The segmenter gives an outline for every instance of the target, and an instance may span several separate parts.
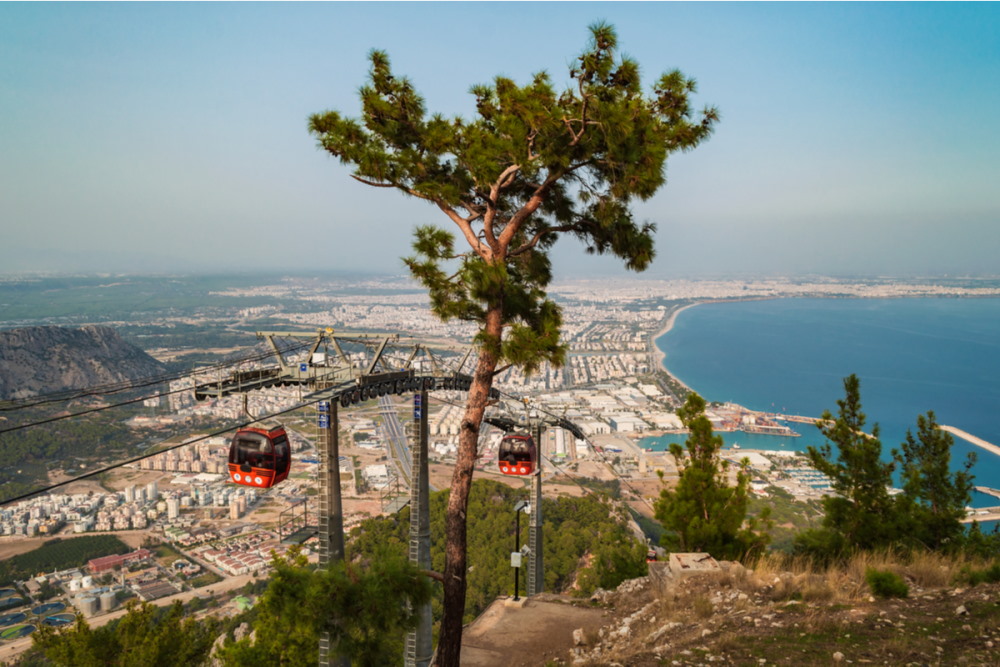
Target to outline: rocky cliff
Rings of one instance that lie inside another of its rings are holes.
[[[124,341],[114,329],[106,326],[85,326],[79,329],[50,326],[41,326],[0,331],[0,400],[5,400],[126,382],[155,376],[164,372],[163,365],[135,346]]]

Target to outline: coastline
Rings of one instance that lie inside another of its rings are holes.
[[[665,362],[666,355],[656,344],[656,340],[671,331],[679,314],[685,310],[704,303],[704,301],[697,301],[693,303],[685,305],[672,311],[667,317],[662,327],[650,337],[649,341],[650,351],[656,362],[665,373],[677,383],[689,391],[695,391],[671,373]]]

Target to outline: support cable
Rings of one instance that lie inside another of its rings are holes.
[[[0,506],[6,505],[35,496],[72,483],[102,474],[121,467],[176,449],[198,443],[209,438],[222,435],[235,429],[239,429],[257,422],[301,409],[325,399],[315,399],[289,408],[271,413],[254,419],[246,420],[241,422],[199,437],[146,454],[134,457],[121,462],[82,474],[70,479],[43,487],[39,489],[11,498],[0,501]]]
[[[0,402],[0,413],[24,409],[50,403],[68,401],[91,396],[102,396],[145,387],[218,371],[240,364],[261,361],[275,355],[274,351],[267,351],[250,356],[188,371],[147,377],[127,382],[110,383],[76,390],[69,390],[40,395],[22,399],[16,399]],[[295,352],[307,346],[303,343],[288,349],[284,352]]]

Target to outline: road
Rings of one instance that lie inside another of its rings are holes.
[[[390,396],[380,396],[379,405],[383,420],[384,435],[389,445],[389,454],[397,462],[397,467],[408,486],[412,478],[412,459],[403,426],[400,422],[394,405]]]

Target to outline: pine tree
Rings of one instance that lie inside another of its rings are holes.
[[[747,519],[749,484],[748,463],[744,458],[735,473],[735,485],[729,485],[730,462],[721,458],[722,436],[714,435],[710,421],[705,414],[705,400],[695,393],[691,393],[678,414],[689,433],[686,443],[686,452],[676,443],[671,444],[671,452],[680,472],[676,488],[663,489],[655,505],[655,516],[666,529],[661,544],[668,548],[683,551],[707,552],[718,558],[740,559],[755,555],[767,545],[767,534],[759,531],[756,521]],[[767,522],[769,513],[765,510],[760,521]]]
[[[951,450],[954,443],[952,435],[939,429],[933,410],[917,417],[917,437],[909,429],[900,450],[893,450],[893,457],[900,467],[904,493],[901,500],[909,528],[906,532],[908,538],[930,549],[955,548],[961,545],[964,532],[962,523],[974,486],[973,475],[969,472],[976,460],[975,453],[969,453],[962,470],[954,472],[950,470]]]
[[[353,177],[366,185],[393,189],[429,203],[455,226],[466,245],[459,249],[452,233],[430,225],[417,228],[413,256],[405,260],[412,274],[428,289],[433,311],[444,320],[458,319],[476,323],[478,356],[462,422],[448,508],[444,577],[444,608],[438,652],[439,665],[459,664],[466,583],[466,513],[481,424],[495,375],[512,364],[530,373],[545,362],[561,366],[567,350],[560,339],[561,312],[545,293],[552,277],[549,251],[558,238],[569,233],[585,243],[589,253],[617,255],[630,270],[644,270],[653,259],[654,224],[635,222],[629,207],[635,199],[646,200],[665,184],[665,163],[669,153],[693,149],[711,134],[719,114],[708,107],[695,119],[689,101],[696,83],[676,70],[660,76],[647,97],[642,90],[637,62],[617,55],[617,35],[610,25],[591,26],[592,41],[569,73],[573,86],[558,94],[546,72],[538,73],[524,87],[500,75],[492,83],[473,86],[477,116],[471,120],[426,114],[424,101],[406,78],[394,76],[386,53],[373,50],[368,84],[361,89],[362,118],[354,120],[332,111],[311,116],[309,127],[322,148],[353,169]]]
[[[844,379],[845,398],[837,401],[839,412],[836,418],[826,410],[816,425],[828,441],[818,448],[807,447],[807,455],[814,468],[829,477],[834,494],[823,497],[824,517],[822,530],[807,531],[796,538],[796,550],[820,557],[835,557],[853,549],[868,550],[893,544],[901,535],[899,507],[890,494],[894,465],[881,459],[882,447],[877,424],[873,425],[870,435],[865,432],[866,416],[862,411],[859,379],[853,374]],[[831,443],[837,447],[835,460]]]

